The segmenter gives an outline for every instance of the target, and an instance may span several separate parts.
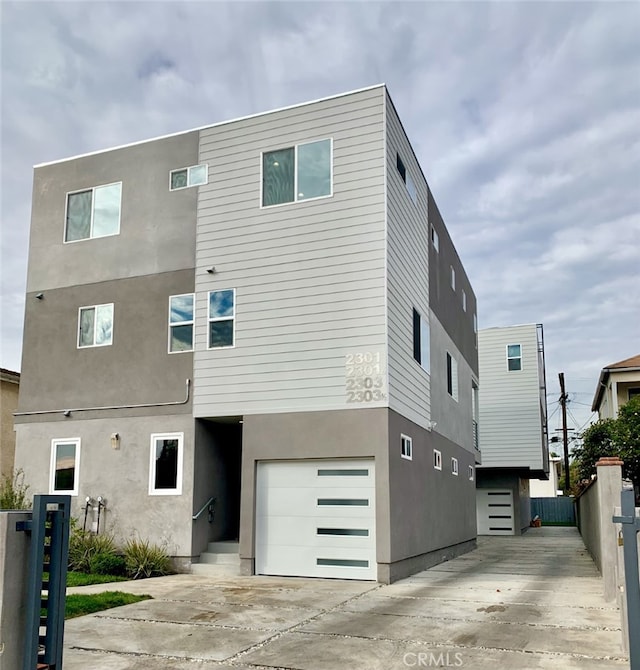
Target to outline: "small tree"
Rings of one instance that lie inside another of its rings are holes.
[[[20,469],[15,471],[12,475],[5,475],[0,482],[0,509],[13,510],[25,510],[31,508],[32,503],[28,495],[29,486],[24,483],[24,471]]]

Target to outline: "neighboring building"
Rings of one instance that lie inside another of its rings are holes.
[[[474,295],[385,86],[377,87],[35,167],[18,436],[17,459],[34,491],[71,491],[80,512],[87,497],[105,499],[107,524],[123,537],[133,533],[164,543],[183,569],[196,561],[209,542],[238,539],[242,573],[394,580],[475,546],[475,461],[472,390],[478,379]],[[214,497],[213,521],[196,514]]]
[[[0,477],[9,477],[13,476],[15,445],[15,433],[13,412],[17,410],[20,379],[20,373],[1,368],[0,370]]]
[[[559,483],[562,471],[562,458],[549,456],[549,468],[548,479],[535,479],[533,478],[529,480],[529,493],[531,498],[536,498],[540,497],[549,498],[564,495],[559,486]]]
[[[593,412],[598,412],[599,419],[616,418],[620,407],[630,400],[633,396],[640,395],[640,355],[638,355],[609,365],[602,369],[591,408]]]
[[[529,479],[548,479],[549,466],[543,329],[541,323],[506,327],[483,329],[478,335],[479,364],[481,384],[479,397],[480,441],[482,464],[477,470],[477,500],[478,534],[518,534],[531,523]]]

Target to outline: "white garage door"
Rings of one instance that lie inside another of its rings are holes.
[[[373,460],[343,460],[264,462],[258,463],[256,513],[256,574],[324,577],[373,580],[377,579],[375,528],[375,481]]]
[[[505,489],[477,489],[477,526],[479,535],[514,535],[514,524],[513,495],[511,490]]]

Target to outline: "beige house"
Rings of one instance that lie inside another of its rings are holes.
[[[20,373],[1,368],[0,369],[0,476],[11,475],[14,467],[15,443],[15,433],[13,412],[17,410]]]
[[[620,407],[625,404],[635,395],[640,395],[640,354],[630,358],[608,365],[601,371],[591,409],[599,414],[599,419],[613,418],[617,416]]]

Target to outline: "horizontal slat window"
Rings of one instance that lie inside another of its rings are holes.
[[[319,566],[329,566],[352,567],[356,567],[369,568],[369,561],[367,560],[343,559],[317,558],[316,563]]]
[[[355,529],[333,528],[317,528],[317,535],[344,536],[350,536],[369,537],[369,529]]]
[[[369,469],[318,469],[317,474],[319,476],[369,476]]]
[[[349,499],[335,498],[337,499],[329,498],[321,498],[317,500],[318,506],[369,506],[369,499]]]

